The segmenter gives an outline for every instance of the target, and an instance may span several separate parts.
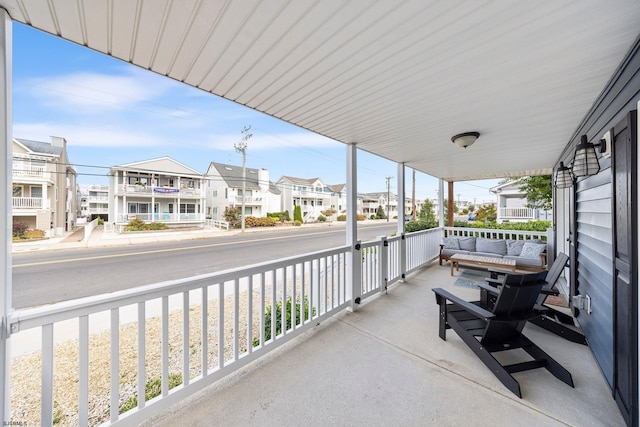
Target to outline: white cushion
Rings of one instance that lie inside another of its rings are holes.
[[[542,244],[526,242],[523,246],[520,256],[524,258],[539,258],[541,254],[546,250],[546,244]]]
[[[447,249],[452,249],[459,250],[460,246],[459,241],[457,237],[444,237],[443,240],[444,248]]]

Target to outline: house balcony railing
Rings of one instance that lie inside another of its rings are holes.
[[[13,197],[12,203],[13,209],[39,209],[46,208],[46,203],[43,198],[23,197]]]
[[[120,185],[119,184],[118,189],[121,194],[130,194],[145,195],[159,197],[184,197],[199,198],[203,195],[200,189],[190,188],[166,187],[160,187],[130,184]]]
[[[84,211],[88,213],[95,214],[107,214],[108,212],[108,207],[102,208],[92,208],[90,207],[84,210]]]
[[[535,209],[523,207],[517,208],[500,207],[497,212],[498,218],[503,219],[519,219],[524,220],[535,219]]]
[[[50,173],[46,169],[45,167],[35,167],[31,167],[21,168],[12,168],[12,176],[15,178],[40,178],[47,179],[50,177]]]
[[[8,318],[8,329],[11,335],[38,333],[41,337],[39,351],[42,362],[42,375],[34,395],[41,396],[30,410],[40,413],[40,425],[54,425],[54,383],[71,374],[78,385],[74,417],[81,426],[89,423],[89,408],[99,404],[105,418],[94,422],[136,424],[241,368],[250,362],[274,350],[325,319],[349,307],[355,307],[360,300],[385,291],[388,286],[437,258],[442,229],[433,229],[359,244],[353,249],[346,246],[186,279],[170,281],[47,306],[12,311]],[[96,316],[107,316],[110,320],[100,323],[105,333],[110,334],[110,378],[106,379],[110,392],[108,398],[89,394],[93,359],[90,351]],[[78,339],[77,370],[69,371],[65,364],[55,363],[57,356],[54,344],[54,331],[61,327],[75,329]],[[265,314],[275,302],[285,305],[288,300],[306,302],[308,310],[300,303],[291,314],[291,323],[276,335],[267,336],[265,330],[276,331],[278,319],[271,315],[269,328],[265,323]],[[149,322],[153,323],[159,319],[162,351],[157,360],[149,360],[145,351]],[[160,365],[161,394],[150,401],[145,400],[145,382],[149,374],[147,366]],[[137,390],[137,406],[126,412],[120,413],[122,391],[130,386]],[[183,331],[179,342],[172,342],[169,335],[170,315],[180,317]],[[131,348],[135,349],[137,360],[133,373],[121,371],[121,360],[131,354]],[[131,342],[120,341],[122,328],[134,328],[137,332]],[[169,391],[169,375],[181,373],[182,383]],[[178,373],[170,367],[170,359],[182,359]],[[12,351],[21,352],[18,339],[10,347]],[[121,384],[123,378],[136,378],[132,384]],[[195,327],[195,339],[199,344],[194,346],[190,336]]]
[[[167,223],[186,222],[199,222],[201,223],[205,221],[205,215],[198,213],[170,213],[164,212],[162,213],[142,213],[120,214],[117,217],[117,222],[122,223],[127,223],[132,220],[139,219],[148,222],[163,222]]]
[[[257,204],[261,204],[263,199],[262,197],[258,197],[246,196],[244,198],[244,202],[247,203]],[[236,196],[235,198],[235,202],[238,203],[242,203],[244,197],[240,196]]]
[[[109,188],[109,186],[107,185],[91,185],[88,187],[88,191],[104,192],[108,192]]]
[[[108,196],[89,196],[87,199],[88,202],[108,202],[109,200]]]

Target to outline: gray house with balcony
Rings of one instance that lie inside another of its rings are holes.
[[[245,177],[243,181],[243,167],[233,165],[211,162],[206,174],[206,217],[215,220],[223,220],[226,207],[241,208],[244,202],[246,216],[265,217],[268,212],[278,211],[280,207],[280,191],[269,179],[268,169],[245,168]]]
[[[204,222],[205,188],[203,175],[195,170],[169,157],[139,161],[111,167],[109,185],[109,221],[115,225],[119,230],[132,220],[137,219],[147,222],[163,222],[173,227],[182,226],[203,226]]]

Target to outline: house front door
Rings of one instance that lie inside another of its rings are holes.
[[[632,111],[626,119],[614,128],[612,163],[613,205],[614,219],[613,230],[613,314],[614,360],[613,395],[628,425],[637,427],[638,383],[638,365],[637,342],[638,329],[637,254],[637,213],[637,129],[637,111]]]

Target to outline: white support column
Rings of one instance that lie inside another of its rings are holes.
[[[405,167],[404,163],[399,163],[397,166],[397,196],[398,200],[397,204],[398,208],[398,220],[397,229],[398,233],[401,237],[400,244],[399,269],[402,279],[404,279],[406,274],[406,254],[405,223],[404,217],[405,207]]]
[[[444,181],[443,179],[439,179],[438,201],[439,219],[439,226],[440,228],[444,227]]]
[[[4,193],[0,199],[0,210],[3,214],[0,229],[0,239],[3,243],[0,252],[3,290],[0,294],[0,315],[1,319],[0,336],[0,418],[5,426],[10,420],[10,332],[8,322],[8,315],[11,311],[12,287],[11,251],[12,237],[12,191],[11,187],[12,179],[11,171],[12,163],[12,22],[6,10],[0,9],[0,100],[0,126],[3,130],[0,134],[0,152],[3,159],[0,166],[0,176],[5,176]]]
[[[398,235],[404,233],[405,229],[405,219],[404,221],[405,213],[405,163],[398,163],[397,166],[397,209],[398,213],[397,215],[398,219],[397,228]]]
[[[351,310],[356,311],[361,295],[362,257],[360,247],[360,243],[357,239],[357,149],[355,144],[349,144],[347,147],[347,174],[346,179],[347,205],[346,242],[352,252],[347,261],[347,299],[351,301]]]

